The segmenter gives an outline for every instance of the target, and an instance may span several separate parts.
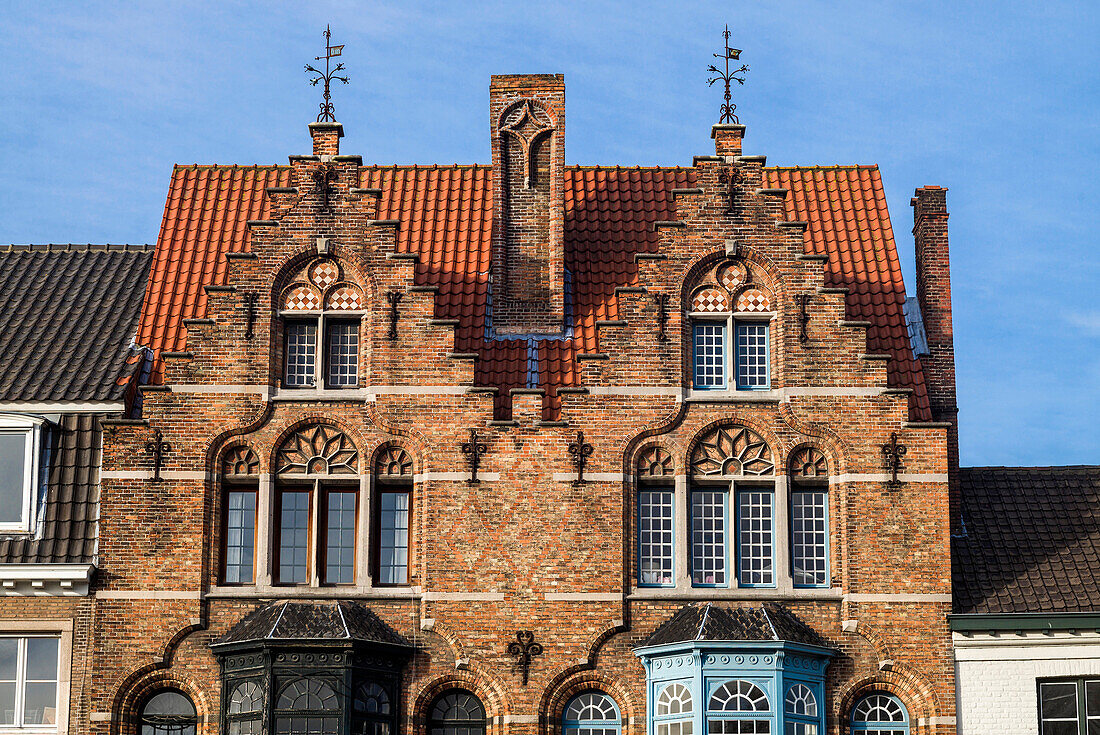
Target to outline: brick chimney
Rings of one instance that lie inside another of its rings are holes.
[[[563,74],[547,75],[492,75],[490,85],[490,115],[493,173],[493,322],[496,332],[504,334],[560,334],[564,327],[565,280],[564,275],[563,219],[565,91]]]
[[[313,142],[313,154],[318,156],[325,155],[339,155],[339,139],[344,136],[342,123],[334,122],[315,122],[308,125]]]
[[[712,128],[711,136],[715,142],[716,156],[742,156],[742,143],[745,133],[745,126],[738,124],[714,124]]]
[[[957,502],[959,457],[956,388],[948,234],[947,189],[935,186],[917,188],[911,203],[913,207],[917,297],[927,338],[928,354],[919,356],[928,389],[933,421],[952,423],[948,433],[949,472],[953,509],[953,525],[958,507]]]

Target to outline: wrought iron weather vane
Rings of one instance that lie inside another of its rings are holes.
[[[158,428],[154,430],[154,439],[145,443],[145,450],[152,454],[154,469],[154,473],[153,482],[160,482],[164,479],[161,476],[162,465],[166,454],[172,451],[171,444],[163,440],[162,431]]]
[[[326,41],[326,54],[314,58],[319,61],[323,59],[325,63],[325,71],[323,72],[311,65],[306,65],[304,70],[316,76],[309,81],[313,87],[324,81],[323,101],[320,105],[320,112],[317,118],[317,122],[323,122],[328,121],[335,122],[334,107],[331,101],[330,88],[331,83],[334,79],[348,85],[349,77],[337,75],[337,73],[345,69],[344,64],[341,62],[330,68],[331,59],[342,55],[343,45],[331,46],[331,33],[330,28],[327,24],[324,34]]]
[[[721,108],[720,123],[727,123],[738,124],[739,121],[735,113],[736,107],[731,101],[730,82],[735,81],[742,86],[745,82],[744,73],[750,70],[745,64],[735,70],[730,70],[730,60],[739,61],[740,49],[731,48],[728,43],[731,34],[727,25],[724,30],[725,48],[722,54],[715,53],[713,57],[724,60],[724,71],[711,64],[707,70],[715,75],[708,80],[708,85],[711,86],[719,80],[724,81],[724,103]]]
[[[516,657],[516,664],[521,670],[523,686],[527,686],[532,658],[543,653],[543,646],[535,641],[532,631],[526,630],[516,631],[516,641],[509,644],[507,650],[510,655]]]

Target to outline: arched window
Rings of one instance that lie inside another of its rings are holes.
[[[409,584],[410,552],[410,522],[412,506],[413,472],[412,456],[400,446],[389,444],[380,448],[375,455],[373,476],[374,480],[374,580],[377,585],[392,585],[397,586]]]
[[[486,728],[486,717],[484,707],[478,698],[468,690],[453,689],[443,693],[435,699],[429,710],[429,735],[484,735]]]
[[[787,691],[784,704],[785,724],[785,735],[819,735],[820,717],[817,699],[812,690],[804,684],[794,684]]]
[[[909,735],[909,717],[905,706],[893,695],[882,693],[872,693],[861,698],[852,709],[850,718],[851,732],[869,735]]]
[[[259,458],[249,446],[237,445],[226,450],[222,457],[221,468],[222,490],[222,551],[221,582],[227,585],[249,585],[255,582],[256,525],[258,504]]]
[[[337,732],[341,706],[335,690],[325,681],[315,677],[293,679],[282,688],[276,704],[274,731],[276,735],[297,735],[301,733],[322,733]]]
[[[761,687],[749,681],[743,680],[734,680],[722,684],[711,695],[707,710],[707,727],[708,735],[766,735],[771,733],[771,705],[767,695]]]
[[[654,710],[654,722],[656,735],[693,735],[693,699],[689,688],[681,683],[672,683],[663,687],[657,697]]]
[[[654,446],[643,450],[637,459],[638,495],[638,579],[639,585],[654,586],[675,586],[675,509],[674,496],[675,464],[671,453],[662,447]]]
[[[263,704],[263,690],[256,681],[246,681],[236,685],[229,696],[226,717],[228,725],[228,735],[261,735]]]
[[[590,691],[576,696],[567,704],[562,717],[563,735],[617,735],[621,730],[621,718],[614,700],[604,692]]]
[[[142,706],[140,718],[140,735],[195,735],[198,721],[196,710],[190,699],[178,690],[163,690],[150,697]]]
[[[790,495],[790,519],[791,561],[793,582],[795,587],[829,587],[829,471],[827,459],[819,449],[811,446],[802,446],[791,452],[788,463],[791,482]]]
[[[387,690],[382,684],[372,681],[360,683],[353,704],[353,724],[352,731],[353,735],[391,735],[393,725],[394,711],[391,696]]]

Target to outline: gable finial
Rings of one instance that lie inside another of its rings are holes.
[[[309,64],[305,65],[305,70],[316,76],[309,81],[313,87],[324,81],[323,101],[320,105],[320,112],[317,118],[317,122],[323,122],[328,121],[335,122],[334,107],[331,101],[330,88],[331,81],[335,79],[348,85],[349,79],[345,76],[340,76],[336,73],[345,69],[344,64],[340,62],[330,69],[330,59],[342,55],[343,44],[334,46],[331,43],[331,28],[327,25],[324,34],[326,41],[326,55],[315,57],[315,60],[325,59],[325,71],[323,72]]]
[[[736,107],[731,101],[730,82],[735,81],[743,86],[745,79],[743,74],[750,69],[745,65],[731,71],[729,63],[730,59],[737,61],[742,50],[729,47],[730,32],[727,24],[723,34],[725,41],[724,51],[721,55],[716,52],[713,56],[724,60],[724,71],[718,69],[715,65],[711,64],[707,70],[715,75],[708,80],[708,86],[712,86],[716,82],[720,80],[724,81],[724,103],[721,108],[721,114],[719,123],[727,123],[738,124],[739,121],[735,113]]]

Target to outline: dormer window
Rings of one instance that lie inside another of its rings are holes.
[[[0,415],[0,532],[30,532],[36,502],[35,479],[39,474],[38,459],[42,424],[42,420],[16,415]]]
[[[292,278],[279,301],[284,327],[283,387],[299,389],[344,389],[357,387],[359,382],[360,340],[360,325],[364,312],[364,301],[361,289],[356,285],[342,281],[343,273],[335,261],[323,259],[316,261]]]
[[[692,296],[689,315],[691,325],[692,361],[692,387],[700,391],[745,391],[770,389],[770,324],[772,317],[772,297],[763,287],[745,284],[748,272],[744,263],[734,262],[717,268],[714,276],[717,283],[698,288]]]

